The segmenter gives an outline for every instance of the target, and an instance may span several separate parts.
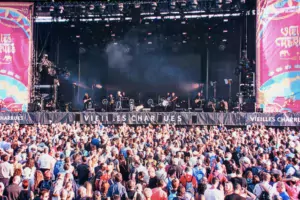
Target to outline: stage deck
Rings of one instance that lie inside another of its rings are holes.
[[[112,113],[102,112],[35,112],[31,113],[27,112],[19,113],[13,113],[5,112],[0,114],[0,123],[10,123],[17,122],[20,124],[35,124],[39,123],[43,124],[60,123],[70,123],[79,122],[82,124],[95,124],[99,121],[105,124],[120,124],[124,123],[129,124],[165,124],[188,125],[218,125],[222,124],[227,125],[240,126],[249,125],[254,123],[269,126],[300,126],[300,113],[214,113],[192,112],[116,112]]]

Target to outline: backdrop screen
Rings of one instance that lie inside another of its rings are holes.
[[[257,49],[257,101],[261,108],[264,108],[264,112],[300,112],[300,52],[299,48],[300,40],[299,28],[300,22],[300,4],[299,0],[257,0],[257,42],[256,40]]]
[[[0,3],[0,101],[1,111],[15,111],[13,112],[27,111],[27,105],[29,101],[30,81],[31,52],[32,24],[32,3]]]

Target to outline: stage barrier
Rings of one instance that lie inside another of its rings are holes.
[[[257,75],[256,79],[257,91],[257,102],[260,107],[264,109],[264,112],[280,112],[284,111],[293,112],[300,112],[300,50],[299,52],[300,45],[300,4],[299,0],[257,0],[257,12],[256,45],[256,59]]]
[[[31,80],[32,39],[33,21],[32,19],[33,15],[33,3],[10,3],[0,2],[0,105],[5,111],[16,112],[27,111],[27,106],[30,100]]]
[[[10,124],[16,122],[20,124],[36,124],[67,123],[69,124],[79,122],[82,124],[95,124],[99,121],[105,124],[121,124],[123,123],[135,125],[160,124],[190,125],[219,125],[221,124],[235,126],[242,126],[254,124],[257,124],[269,126],[300,126],[300,114],[292,113],[204,113],[182,112],[175,113],[153,112],[135,112],[113,113],[95,113],[91,112],[81,113],[67,113],[60,112],[56,113],[46,112],[39,112],[31,113],[25,112],[21,113],[5,112],[0,114],[0,123]]]

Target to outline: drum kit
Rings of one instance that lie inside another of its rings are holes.
[[[171,101],[170,100],[165,98],[161,98],[158,105],[163,107],[167,107],[171,105]]]

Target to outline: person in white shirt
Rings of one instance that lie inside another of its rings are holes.
[[[42,153],[38,160],[38,166],[39,168],[43,173],[48,170],[53,169],[54,165],[53,164],[53,156],[52,158],[49,154],[49,150],[48,148],[44,148],[44,150],[43,155]]]
[[[1,182],[5,185],[3,186],[8,186],[10,177],[13,176],[14,171],[13,166],[13,165],[8,162],[9,158],[9,156],[5,154],[1,156],[1,158],[3,162],[1,163],[0,164],[0,182]]]
[[[267,173],[263,173],[262,176],[262,180],[263,180],[262,182],[255,185],[253,192],[258,198],[264,190],[265,191],[268,192],[270,197],[272,198],[274,196],[274,192],[273,187],[269,184],[271,176]]]
[[[205,191],[204,195],[206,200],[224,200],[224,192],[216,188],[219,186],[219,179],[215,177],[213,178],[212,179],[212,186],[206,190]]]

